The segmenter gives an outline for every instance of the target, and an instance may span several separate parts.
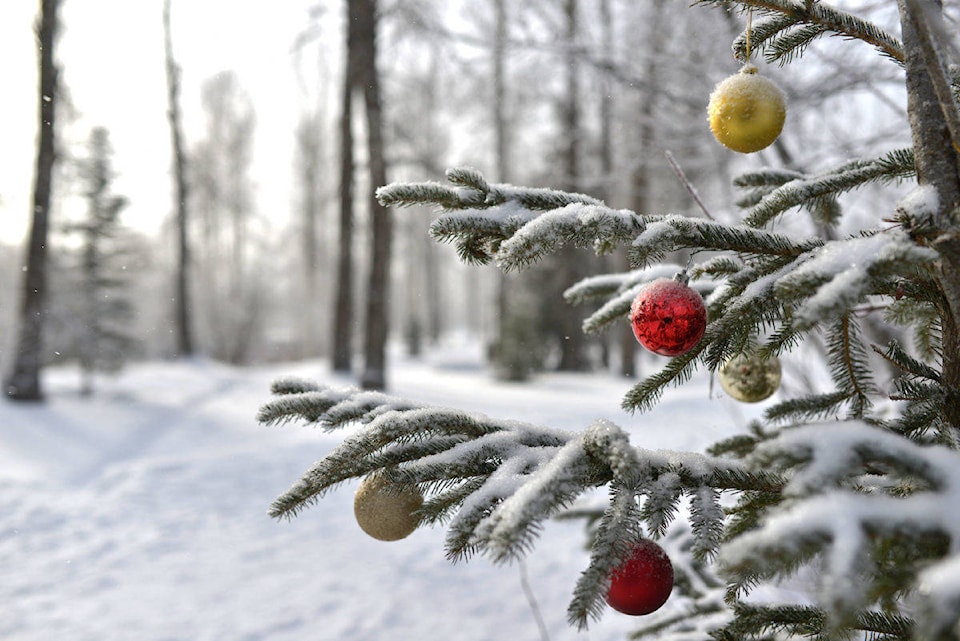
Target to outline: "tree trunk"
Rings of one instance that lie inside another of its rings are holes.
[[[581,310],[566,303],[562,297],[562,291],[583,278],[586,273],[585,265],[591,258],[581,250],[569,247],[561,250],[558,255],[560,280],[555,299],[551,304],[556,305],[560,347],[560,360],[556,369],[567,371],[584,371],[590,369],[590,362],[586,350],[586,338],[582,329]],[[562,127],[568,143],[564,155],[566,190],[575,192],[580,189],[580,177],[579,158],[582,146],[579,100],[579,67],[574,46],[578,40],[578,0],[566,0],[565,7],[567,27],[566,42],[568,46],[565,63],[567,78],[566,94],[562,117]]]
[[[186,177],[186,156],[183,146],[182,121],[179,98],[180,92],[180,69],[173,56],[170,20],[170,10],[171,0],[164,0],[163,19],[166,75],[168,88],[168,103],[167,116],[170,129],[173,157],[176,206],[177,261],[176,265],[174,318],[176,330],[176,354],[182,357],[190,356],[194,353],[189,300],[189,271],[190,257],[188,235],[188,187]]]
[[[944,296],[942,317],[943,384],[955,390],[960,388],[960,224],[956,213],[960,204],[960,158],[945,117],[945,110],[956,110],[950,95],[938,98],[935,82],[939,78],[946,82],[944,70],[935,47],[928,21],[940,19],[940,2],[927,3],[939,11],[924,10],[924,3],[913,0],[899,0],[904,45],[909,115],[919,184],[933,186],[939,198],[939,208],[935,225],[938,231],[932,240],[941,257],[939,284]],[[960,405],[953,403],[947,408],[945,419],[960,432]]]
[[[359,43],[357,35],[356,16],[357,11],[354,0],[348,0],[347,43],[342,91],[340,126],[340,185],[339,202],[340,206],[338,256],[335,309],[334,314],[332,368],[335,372],[350,373],[352,366],[353,317],[353,195],[354,191],[353,176],[354,169],[352,119],[353,92],[357,82],[357,50]]]
[[[43,325],[47,314],[46,304],[47,286],[47,246],[53,167],[56,159],[55,140],[55,109],[57,98],[58,71],[55,61],[55,43],[59,24],[57,14],[60,0],[41,0],[39,22],[37,26],[37,41],[40,60],[39,130],[33,198],[32,223],[28,241],[26,271],[23,282],[19,332],[14,365],[6,383],[6,391],[9,399],[36,401],[43,399],[40,381],[42,358]]]
[[[384,389],[386,385],[386,346],[389,324],[389,295],[392,234],[392,222],[389,210],[381,205],[375,197],[375,188],[386,184],[386,165],[384,149],[381,101],[376,61],[377,0],[349,0],[356,8],[357,34],[359,38],[359,73],[364,89],[370,186],[368,201],[371,218],[372,242],[365,320],[364,353],[364,368],[360,383],[364,389]]]

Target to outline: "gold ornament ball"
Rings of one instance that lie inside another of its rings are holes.
[[[381,476],[373,475],[365,478],[357,489],[354,499],[354,512],[357,522],[363,531],[374,539],[385,541],[396,541],[407,537],[419,526],[420,519],[416,512],[423,506],[423,496],[416,486],[400,486],[393,484]]]
[[[759,402],[771,396],[779,387],[781,379],[781,363],[776,357],[762,358],[754,354],[745,354],[733,357],[720,368],[719,379],[722,387],[730,396],[739,401],[749,403]]]
[[[772,81],[757,74],[756,66],[746,65],[740,72],[721,81],[712,92],[708,106],[708,113],[711,130],[720,143],[732,150],[743,153],[756,152],[770,145],[781,134],[786,114],[786,105],[783,93]]]

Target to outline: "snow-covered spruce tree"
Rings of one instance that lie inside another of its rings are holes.
[[[642,537],[662,536],[686,499],[690,534],[685,558],[676,558],[676,591],[692,598],[689,611],[673,618],[650,619],[645,632],[672,639],[860,638],[946,640],[960,635],[960,452],[960,119],[956,103],[960,84],[949,54],[957,51],[934,0],[899,0],[902,40],[849,13],[815,0],[699,0],[701,5],[753,11],[753,27],[733,44],[738,59],[748,60],[748,46],[773,61],[792,62],[821,34],[867,42],[904,73],[913,146],[806,175],[772,168],[738,178],[748,195],[743,221],[734,226],[697,218],[616,210],[587,195],[488,183],[476,170],[457,169],[447,172],[448,183],[393,184],[378,190],[382,203],[393,206],[433,203],[442,210],[430,230],[437,239],[455,244],[465,262],[495,262],[504,270],[519,269],[566,245],[606,252],[625,244],[635,270],[589,278],[568,290],[571,302],[592,299],[603,303],[583,324],[589,333],[624,320],[650,280],[685,270],[692,286],[705,294],[708,322],[700,341],[625,393],[624,408],[642,413],[654,406],[667,386],[684,384],[698,367],[718,372],[732,359],[746,354],[765,363],[819,335],[825,344],[833,390],[779,401],[746,433],[718,444],[707,455],[647,450],[630,444],[623,429],[604,420],[570,432],[429,406],[370,392],[326,388],[297,379],[278,380],[259,418],[264,424],[301,420],[331,429],[358,422],[362,427],[307,473],[270,508],[275,517],[291,517],[345,480],[364,476],[396,488],[396,496],[418,493],[416,523],[446,525],[448,557],[458,560],[478,551],[499,562],[515,559],[532,547],[543,521],[564,511],[587,489],[607,486],[610,500],[592,529],[590,564],[579,579],[568,610],[571,623],[581,627],[602,613],[615,570]],[[784,215],[801,207],[829,219],[838,215],[837,195],[882,181],[916,181],[903,200],[873,214],[873,225],[845,238],[798,237],[777,230]],[[918,337],[917,346],[868,344],[853,312],[864,305],[885,308],[888,321],[906,326]],[[802,569],[816,578],[816,591],[803,603],[750,600],[754,587],[788,578]],[[881,380],[868,360],[874,352],[900,372],[891,380]],[[689,266],[660,264],[665,255],[685,249],[693,255]]]

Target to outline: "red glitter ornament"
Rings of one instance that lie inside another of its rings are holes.
[[[639,292],[631,307],[630,316],[633,332],[640,344],[653,353],[668,356],[677,356],[690,350],[703,336],[707,321],[706,307],[699,293],[687,286],[685,276],[681,275],[674,279],[663,278],[652,281]]]
[[[660,608],[667,600],[673,589],[674,573],[671,561],[665,551],[656,543],[647,539],[640,539],[627,559],[613,570],[606,600],[612,608],[622,613],[635,616],[649,614]]]

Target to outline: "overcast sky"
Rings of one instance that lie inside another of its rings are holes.
[[[163,65],[162,0],[63,0],[61,15],[63,27],[57,50],[64,80],[80,119],[69,129],[71,138],[84,139],[91,126],[107,126],[116,151],[115,168],[121,173],[114,190],[131,198],[126,221],[145,231],[155,230],[170,211],[170,147],[166,116],[166,84]],[[300,107],[308,101],[294,68],[293,43],[308,23],[307,8],[317,0],[284,0],[264,3],[238,0],[173,0],[174,50],[183,68],[183,102],[189,138],[202,136],[199,88],[203,80],[221,71],[234,68],[254,102],[258,120],[255,158],[260,212],[283,217],[288,209],[288,170],[291,165],[292,133]],[[3,89],[0,105],[0,241],[21,242],[28,226],[35,149],[37,98],[37,58],[33,27],[39,1],[20,0],[4,2],[0,14],[0,85]],[[317,82],[315,70],[306,81]]]

